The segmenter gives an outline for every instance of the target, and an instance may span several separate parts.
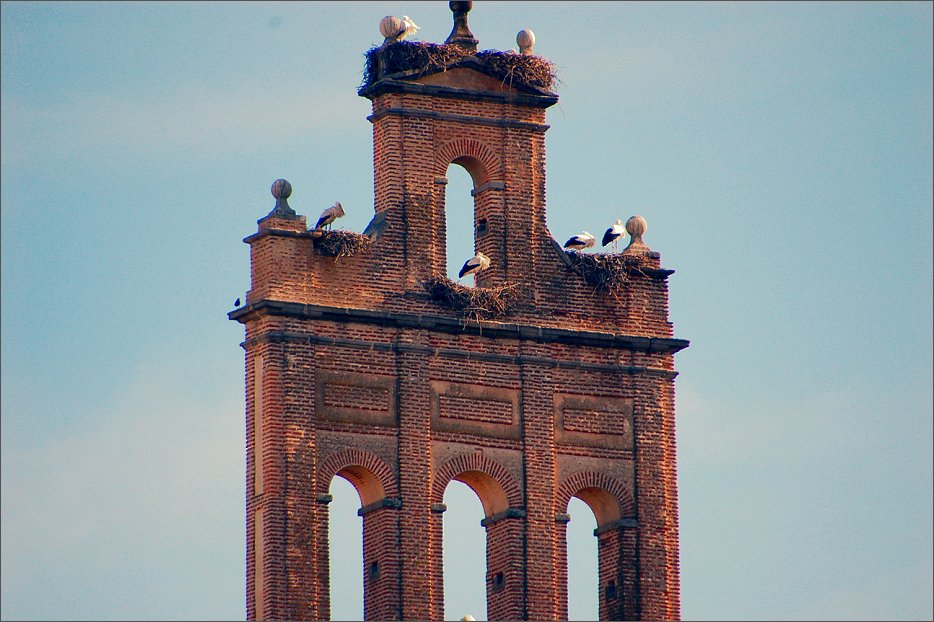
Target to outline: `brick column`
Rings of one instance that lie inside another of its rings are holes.
[[[635,521],[631,519],[623,519],[597,529],[593,532],[598,539],[599,604],[599,620],[639,620],[638,585],[636,567],[636,534]]]
[[[398,540],[399,512],[402,506],[401,499],[385,498],[357,511],[363,518],[363,556],[364,620],[401,620],[399,585],[398,579],[400,570]]]
[[[417,343],[425,338],[422,334],[412,331],[399,336],[397,362],[399,417],[398,456],[400,472],[400,489],[403,507],[400,513],[399,530],[401,553],[401,586],[402,618],[407,620],[428,619],[432,608],[430,601],[433,559],[430,534],[426,533],[426,527],[431,521],[430,497],[431,473],[431,430],[428,368],[424,344]]]
[[[525,620],[558,620],[557,540],[554,508],[554,499],[557,492],[553,393],[550,368],[532,364],[521,364],[522,415],[524,450],[525,501],[527,514],[525,535],[526,603]],[[546,357],[549,353],[547,347],[540,344],[524,341],[521,347],[522,354],[531,357]]]
[[[487,619],[492,620],[515,620],[524,619],[524,577],[523,550],[524,544],[522,519],[525,515],[524,511],[510,508],[500,514],[486,518],[481,521],[487,532],[487,571],[486,580],[487,602]]]

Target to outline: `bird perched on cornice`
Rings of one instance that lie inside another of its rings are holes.
[[[617,252],[618,244],[618,239],[626,233],[625,228],[621,220],[617,219],[614,225],[607,229],[602,238],[602,246],[607,246],[611,241],[614,246],[614,252]]]
[[[489,267],[491,262],[489,257],[478,251],[475,256],[465,262],[459,272],[458,277],[459,279],[470,274],[475,274]]]
[[[414,35],[420,28],[412,19],[404,15],[402,18],[402,26],[399,32],[396,36],[396,40],[401,41],[410,35]]]
[[[586,248],[590,248],[595,245],[596,241],[595,237],[587,231],[583,231],[583,232],[570,238],[564,245],[564,248],[570,250],[575,250],[580,251]]]
[[[319,229],[325,226],[329,228],[332,223],[337,219],[344,216],[345,213],[340,202],[335,202],[335,204],[323,211],[314,228]]]

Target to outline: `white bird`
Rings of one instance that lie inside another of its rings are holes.
[[[396,37],[398,41],[404,40],[407,36],[416,34],[415,33],[420,29],[410,17],[404,15],[402,18],[402,27]]]
[[[596,242],[595,237],[585,230],[583,232],[570,238],[564,245],[564,249],[575,250],[582,250],[586,248],[590,248],[594,246]]]
[[[489,257],[481,252],[477,252],[475,256],[465,262],[459,272],[458,277],[459,279],[470,274],[475,274],[489,267],[491,262]]]
[[[605,231],[602,240],[602,246],[607,246],[612,240],[614,247],[614,252],[616,252],[618,247],[618,239],[626,233],[625,228],[621,220],[617,219],[613,225]]]
[[[335,202],[335,204],[323,211],[314,228],[319,229],[324,226],[330,226],[335,220],[345,215],[345,213],[340,202]]]

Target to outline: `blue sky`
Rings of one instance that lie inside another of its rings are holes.
[[[561,100],[547,114],[548,227],[560,241],[584,229],[598,234],[616,219],[641,214],[650,225],[644,239],[676,273],[670,278],[671,321],[692,346],[676,356],[683,618],[688,619],[932,619],[932,607],[932,91],[932,4],[927,2],[686,3],[479,2],[469,16],[481,49],[510,49],[522,27],[536,32],[535,52],[556,63]],[[384,15],[409,15],[422,27],[415,40],[442,42],[452,28],[447,2],[249,3],[45,3],[1,3],[0,174],[2,537],[2,619],[240,619],[244,616],[243,329],[225,316],[249,285],[247,237],[274,204],[268,188],[280,176],[293,183],[292,207],[312,219],[337,199],[348,212],[338,225],[361,232],[373,214],[370,103],[357,95],[367,48],[381,41],[377,24]],[[448,551],[463,585],[448,597],[450,618],[484,615],[479,501],[452,485]],[[347,553],[336,564],[335,618],[360,616],[353,536],[358,526],[352,489],[336,481],[333,511]],[[572,506],[572,595],[572,618],[595,616],[595,590],[586,587],[595,549],[586,506]],[[466,179],[452,166],[449,193],[466,196]],[[466,208],[452,206],[449,222],[467,224]],[[454,247],[450,262],[462,262],[467,250]]]

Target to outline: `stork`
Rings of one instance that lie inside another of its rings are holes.
[[[612,240],[614,248],[614,254],[618,249],[618,239],[626,233],[625,228],[621,220],[617,219],[613,225],[605,231],[602,240],[602,246],[607,246]]]
[[[335,202],[335,204],[323,211],[314,228],[317,229],[324,227],[330,228],[330,225],[337,219],[344,216],[345,213],[340,202]]]
[[[583,232],[570,238],[564,245],[564,248],[570,250],[575,250],[580,251],[586,248],[590,248],[595,245],[596,241],[595,237],[587,231],[583,231]]]
[[[396,39],[400,41],[404,40],[407,36],[416,34],[414,33],[420,29],[410,17],[404,15],[402,18],[402,26],[398,34],[396,35]]]
[[[469,274],[475,274],[489,267],[491,262],[489,257],[478,251],[475,256],[465,262],[458,274],[458,278],[460,279]]]

